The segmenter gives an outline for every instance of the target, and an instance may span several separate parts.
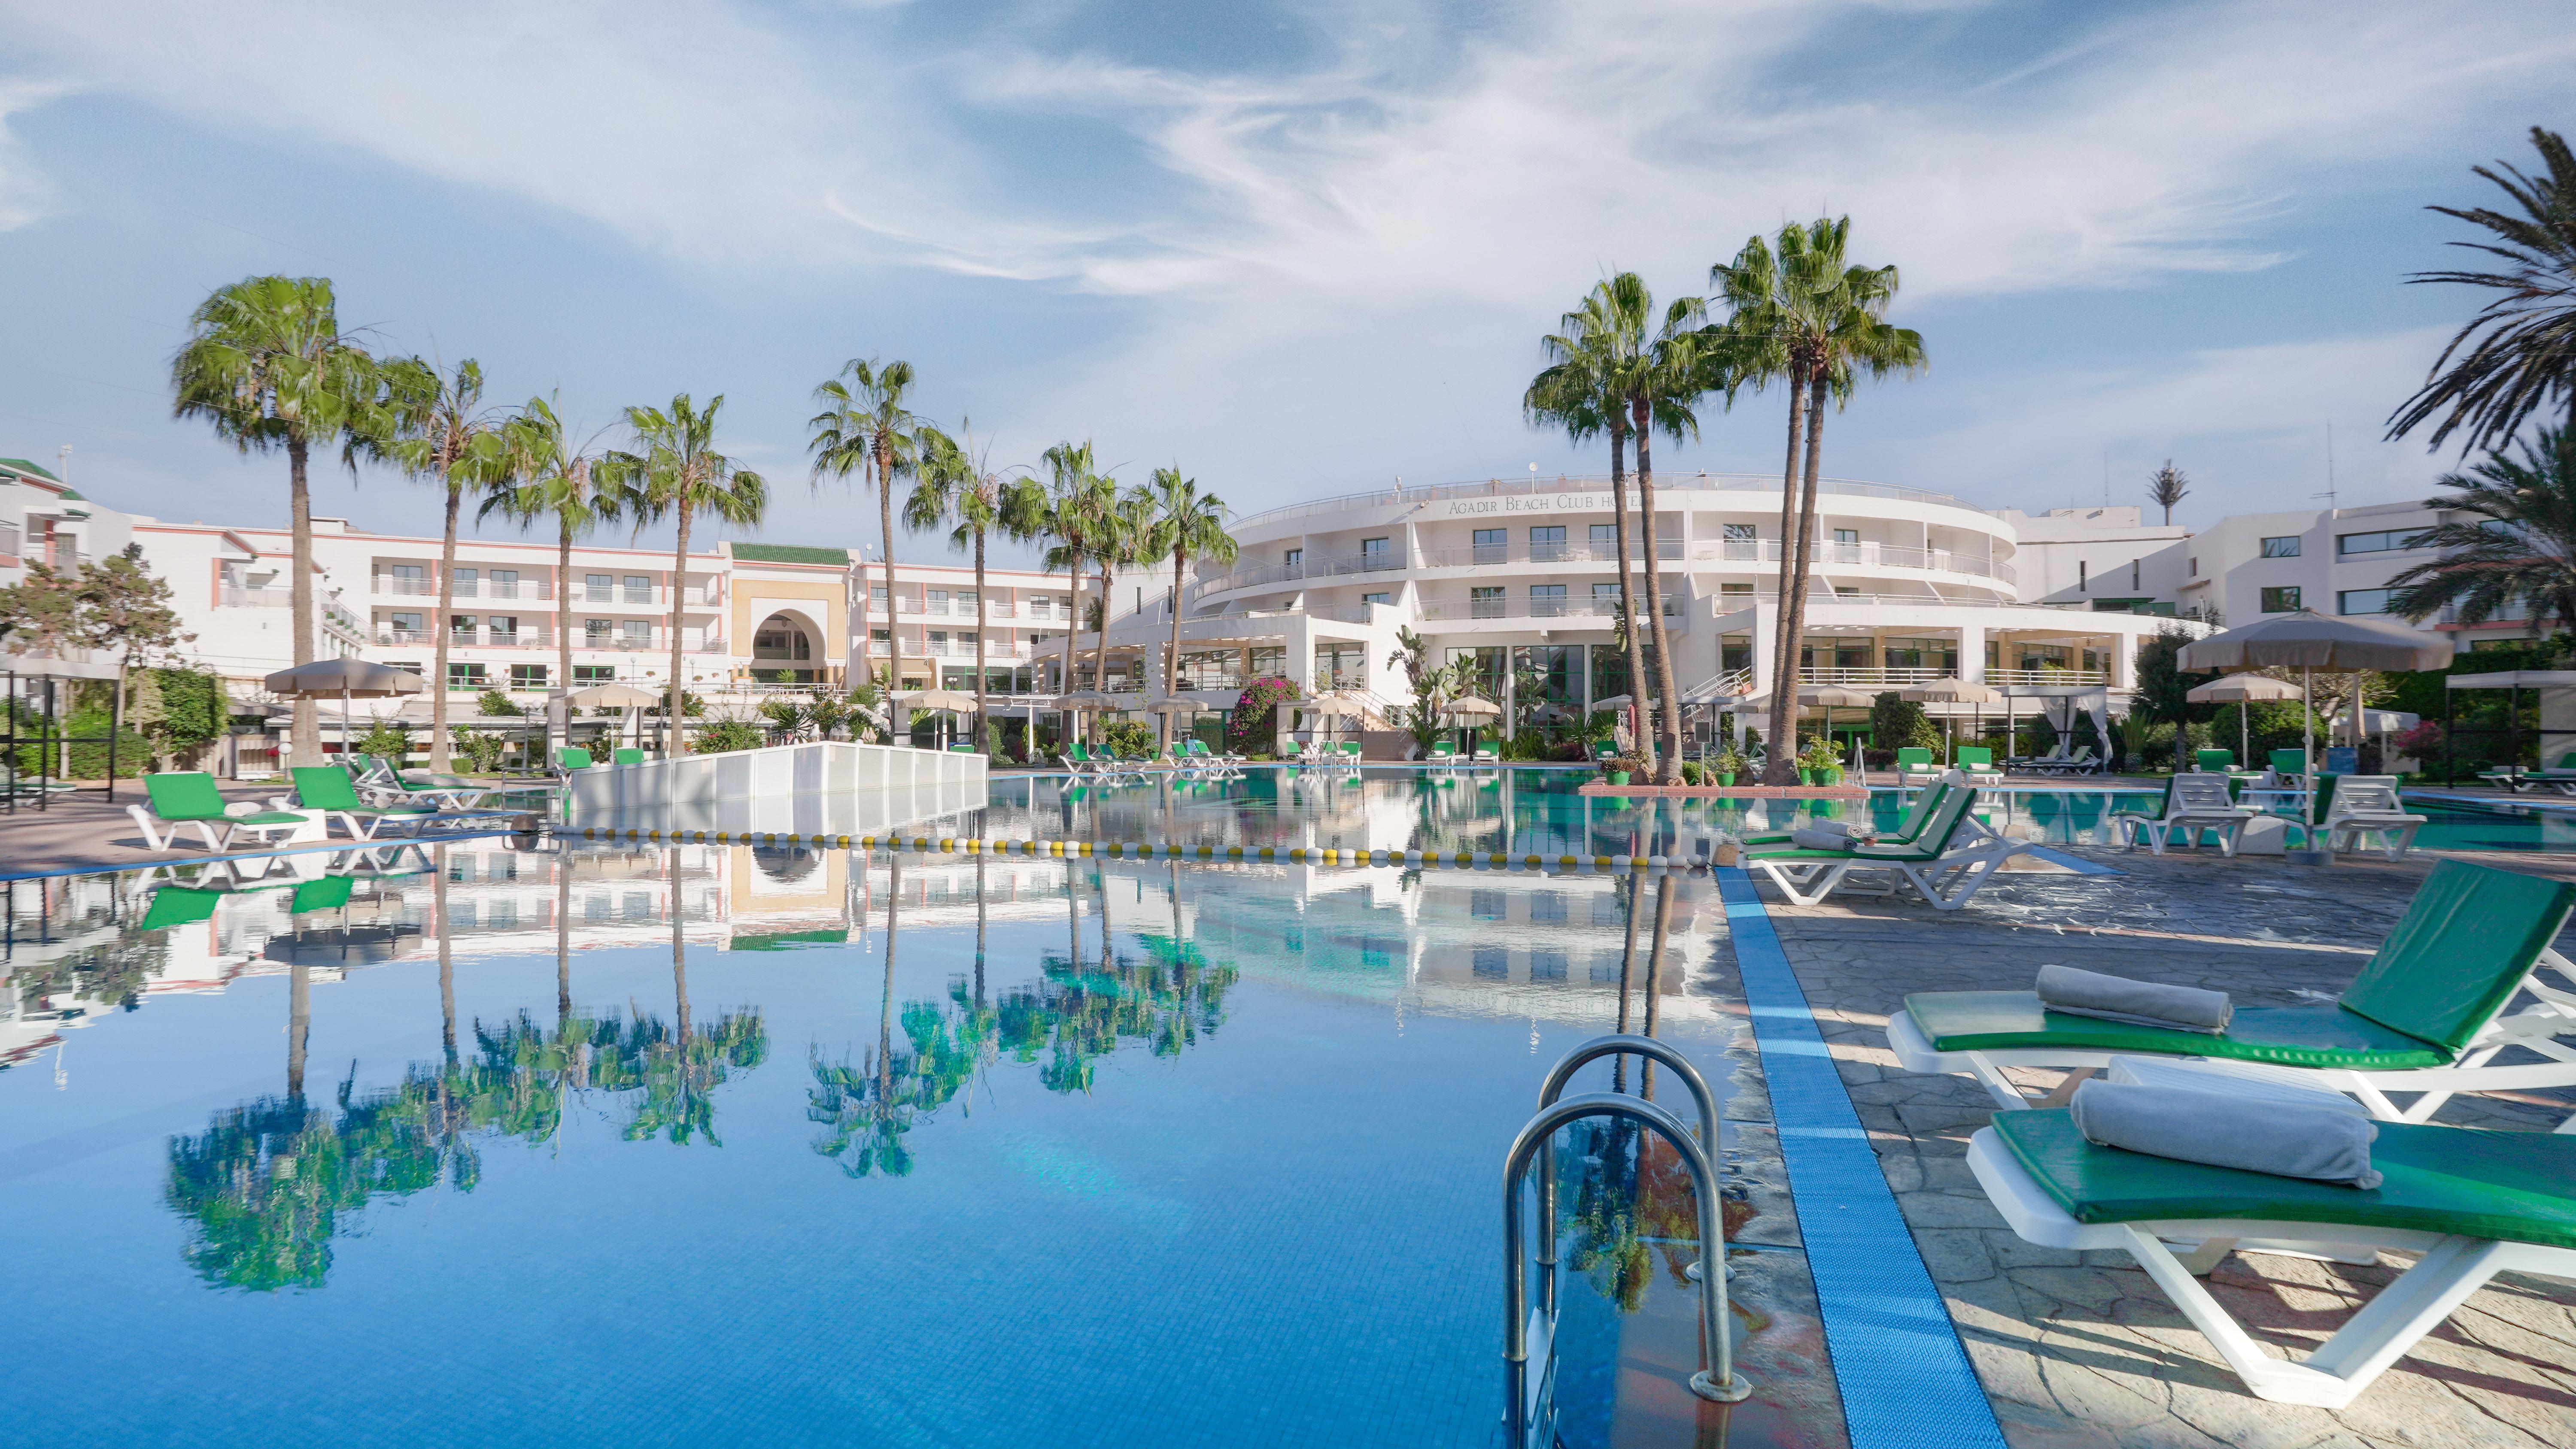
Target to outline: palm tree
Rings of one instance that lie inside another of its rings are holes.
[[[1051,447],[1041,456],[1050,471],[1042,534],[1058,541],[1045,554],[1041,566],[1049,571],[1061,568],[1068,574],[1070,609],[1060,684],[1063,693],[1074,693],[1078,688],[1075,664],[1082,618],[1082,570],[1092,538],[1102,532],[1114,498],[1114,483],[1095,472],[1092,444],[1065,441]]]
[[[625,415],[634,434],[634,451],[611,452],[605,464],[619,484],[637,495],[633,512],[639,523],[673,516],[677,531],[671,589],[671,673],[667,713],[671,756],[686,754],[684,651],[682,637],[683,586],[693,521],[702,513],[737,527],[755,526],[766,512],[766,480],[714,449],[715,420],[724,400],[719,394],[700,410],[686,393],[675,396],[667,410],[631,406]]]
[[[813,396],[826,407],[808,421],[816,482],[826,475],[846,479],[853,473],[872,474],[880,502],[889,643],[888,690],[903,689],[894,556],[894,481],[914,466],[922,421],[903,406],[916,381],[910,363],[851,359],[839,375],[816,388]],[[890,729],[901,725],[891,704],[888,719]]]
[[[2187,474],[2176,466],[2170,458],[2150,477],[2149,494],[2151,501],[2162,507],[2164,524],[2170,525],[2172,509],[2180,504],[2189,491]]]
[[[558,657],[557,694],[568,694],[573,686],[571,611],[572,550],[577,537],[640,508],[641,499],[606,462],[607,452],[593,450],[601,432],[576,442],[549,399],[531,398],[509,425],[504,440],[510,456],[509,471],[518,484],[508,492],[490,495],[478,511],[478,521],[495,512],[529,527],[542,518],[553,518],[560,538],[556,581]]]
[[[2392,577],[2391,611],[2418,622],[2444,609],[2455,608],[2461,624],[2472,625],[2526,608],[2536,635],[2546,635],[2552,622],[2576,628],[2576,429],[2541,428],[2536,440],[2522,442],[2519,460],[2498,451],[2464,473],[2446,474],[2439,482],[2454,494],[2426,501],[2429,508],[2475,515],[2475,521],[2443,522],[2417,536],[2416,546],[2441,548],[2441,556]]]
[[[308,470],[311,449],[368,435],[377,425],[378,370],[371,355],[338,330],[334,294],[329,279],[271,276],[248,278],[215,290],[190,316],[191,337],[173,359],[174,417],[203,419],[244,454],[284,449],[289,459],[292,539],[291,607],[293,663],[308,664],[315,658],[312,538]],[[293,764],[325,764],[312,700],[296,700],[289,749]]]
[[[1634,445],[1646,583],[1645,602],[1655,649],[1653,691],[1660,707],[1661,763],[1657,778],[1663,784],[1678,784],[1681,760],[1679,697],[1672,665],[1669,633],[1662,601],[1650,441],[1658,427],[1675,440],[1697,434],[1695,402],[1713,382],[1701,357],[1699,330],[1705,305],[1698,297],[1671,302],[1657,334],[1640,349],[1635,365],[1626,371],[1623,391]],[[1642,281],[1624,273],[1618,281],[1633,286],[1643,311],[1651,311]]]
[[[2491,289],[2496,294],[2444,347],[2425,386],[2391,417],[2388,437],[2394,440],[2441,413],[2430,443],[2437,448],[2452,431],[2465,427],[2467,447],[2491,449],[2516,432],[2535,410],[2553,399],[2568,412],[2570,426],[2576,426],[2576,159],[2564,137],[2535,125],[2530,135],[2546,166],[2545,174],[2532,177],[2502,162],[2473,171],[2502,189],[2522,213],[2434,206],[2427,209],[2485,228],[2493,239],[2451,243],[2503,259],[2506,271],[2433,271],[2410,276],[2413,283],[2458,283]]]
[[[1238,545],[1224,527],[1227,507],[1217,495],[1200,493],[1194,480],[1183,477],[1176,468],[1159,468],[1152,474],[1149,490],[1156,516],[1151,532],[1151,554],[1171,557],[1173,573],[1170,639],[1163,670],[1162,693],[1167,699],[1175,693],[1182,627],[1184,576],[1192,557],[1219,564],[1231,564],[1238,556]],[[1164,748],[1170,749],[1174,717],[1167,713],[1160,716]]]
[[[973,448],[970,419],[965,426],[969,440],[963,447],[936,429],[926,429],[914,487],[904,509],[907,528],[927,530],[952,521],[951,548],[972,549],[976,578],[977,617],[975,631],[976,738],[980,747],[989,747],[984,611],[986,596],[986,538],[993,533],[1022,541],[1035,535],[1042,523],[1045,504],[1042,488],[1027,477],[1009,478],[991,470]]]
[[[1139,489],[1113,494],[1091,553],[1099,569],[1101,605],[1095,662],[1095,678],[1105,691],[1108,624],[1111,618],[1113,577],[1116,570],[1135,566],[1152,556],[1154,503],[1144,490]]]
[[[1578,308],[1561,316],[1560,331],[1541,340],[1551,364],[1534,379],[1524,395],[1524,409],[1531,422],[1562,426],[1576,443],[1607,432],[1612,444],[1611,482],[1621,615],[1626,621],[1639,618],[1626,503],[1625,481],[1627,421],[1624,375],[1637,357],[1650,307],[1641,287],[1619,285],[1636,280],[1631,273],[1597,285]],[[1629,666],[1631,700],[1644,699],[1647,679],[1637,630],[1629,627],[1619,638]],[[1637,742],[1650,771],[1656,767],[1654,743],[1641,735]]]
[[[451,768],[451,743],[448,723],[450,626],[459,513],[469,490],[490,499],[503,496],[512,481],[513,456],[505,445],[503,415],[482,405],[484,381],[478,361],[463,360],[452,374],[443,374],[430,362],[414,357],[384,363],[385,393],[390,415],[383,436],[371,441],[370,450],[412,477],[435,480],[444,490],[444,527],[437,597],[431,711],[431,770],[445,772]]]
[[[1708,331],[1706,356],[1729,373],[1728,383],[1785,379],[1791,386],[1790,448],[1783,495],[1795,489],[1800,497],[1794,536],[1784,527],[1779,630],[1765,783],[1792,782],[1799,657],[1812,556],[1825,402],[1848,398],[1856,376],[1919,371],[1927,364],[1919,333],[1887,324],[1882,316],[1898,288],[1897,268],[1852,266],[1846,262],[1849,217],[1783,227],[1775,254],[1756,236],[1733,263],[1712,268],[1712,277],[1731,316]],[[1798,482],[1802,400],[1804,429],[1804,484]]]

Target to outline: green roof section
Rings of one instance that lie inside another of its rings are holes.
[[[847,566],[851,559],[846,549],[776,544],[736,543],[731,545],[732,555],[738,560],[758,562]]]
[[[0,468],[14,472],[39,478],[49,482],[58,483],[62,481],[47,470],[26,459],[0,457]]]

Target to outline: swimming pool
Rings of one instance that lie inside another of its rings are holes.
[[[1706,877],[1072,862],[717,846],[513,848],[492,840],[443,846],[380,876],[330,877],[317,856],[273,884],[216,892],[127,874],[9,885],[10,1012],[0,1052],[0,1215],[42,1252],[0,1339],[23,1384],[9,1423],[25,1442],[455,1444],[702,1442],[922,1444],[1491,1444],[1500,1408],[1496,1168],[1547,1067],[1578,1041],[1623,1024],[1674,1042],[1722,1092],[1743,1359],[1761,1392],[1730,1412],[1679,1391],[1697,1353],[1683,1266],[1698,1255],[1666,1162],[1596,1132],[1559,1154],[1569,1206],[1561,1432],[1569,1445],[1689,1442],[1715,1420],[1739,1444],[1836,1444],[1840,1423],[1761,1099],[1725,977],[1710,966],[1724,920]],[[1394,829],[1379,801],[1351,813],[1293,795],[1271,820],[1153,802],[1180,829]],[[995,811],[1130,809],[1034,792]],[[1523,831],[1583,827],[1546,791]]]

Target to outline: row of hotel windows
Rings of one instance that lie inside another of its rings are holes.
[[[922,612],[932,614],[956,613],[971,614],[978,608],[979,596],[975,590],[918,590],[906,587],[906,612],[910,612],[912,599],[918,594],[926,600]],[[1032,618],[1049,618],[1059,611],[1069,618],[1071,611],[1071,597],[1029,593],[1022,600]],[[885,584],[875,584],[870,587],[870,600],[876,611],[882,613],[888,596]]]
[[[2388,614],[2394,589],[2377,588],[2337,591],[2337,613],[2348,615]],[[2295,612],[2302,608],[2302,590],[2300,586],[2265,587],[2259,591],[2261,613]]]
[[[584,640],[603,648],[621,639],[629,647],[650,646],[654,622],[646,620],[615,620],[591,618],[583,621]],[[450,616],[451,634],[470,638],[480,627],[489,629],[491,643],[504,646],[514,641],[520,626],[520,616],[480,616],[461,614]],[[385,628],[399,634],[421,634],[424,630],[422,613],[390,610],[385,616]]]
[[[596,603],[654,603],[654,576],[585,573],[581,600]],[[519,570],[485,570],[461,566],[452,572],[453,589],[459,596],[472,597],[480,591],[498,599],[518,596],[522,578]],[[429,593],[426,565],[388,565],[379,569],[380,591],[406,593]],[[537,597],[538,582],[531,580],[528,585],[530,597]]]
[[[498,677],[490,673],[485,664],[450,661],[448,672],[450,687],[481,688],[491,686]],[[544,689],[549,687],[551,668],[545,664],[511,664],[508,669],[509,689]],[[573,665],[572,681],[577,685],[616,682],[617,665]],[[386,661],[386,667],[425,676],[429,670],[423,661]]]
[[[1528,526],[1527,535],[1531,562],[1563,557],[1569,543],[1567,525]],[[1508,528],[1480,528],[1472,531],[1471,542],[1477,562],[1508,562]],[[1617,524],[1589,524],[1588,540],[1595,553],[1614,551],[1617,544]],[[1722,540],[1729,542],[1752,542],[1758,538],[1756,524],[1722,524]],[[1382,557],[1391,554],[1391,536],[1360,539],[1361,557]],[[1861,541],[1857,529],[1831,529],[1833,543],[1857,544]],[[1282,562],[1293,569],[1302,563],[1303,547],[1285,549]],[[1643,539],[1641,530],[1632,536],[1631,547],[1639,547]]]

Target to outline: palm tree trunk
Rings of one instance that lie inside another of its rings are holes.
[[[975,632],[976,644],[975,663],[976,727],[975,743],[979,752],[989,752],[991,748],[991,728],[988,715],[986,675],[986,621],[989,616],[986,602],[985,553],[985,536],[981,527],[974,531],[975,574],[977,582]],[[979,885],[979,921],[981,904]],[[981,860],[979,855],[978,866],[980,874]]]
[[[1673,910],[1670,877],[1659,877],[1656,883],[1656,912],[1650,949],[1643,1007],[1643,1032],[1649,1039],[1658,1035],[1661,975],[1666,953]],[[1654,1094],[1653,1060],[1647,1058],[1640,1072],[1641,1095],[1651,1101]]]
[[[299,953],[290,968],[290,1011],[288,1055],[287,1094],[290,1100],[300,1102],[303,1096],[310,1014],[310,969]]]
[[[1621,605],[1626,621],[1626,653],[1629,669],[1631,710],[1644,697],[1646,687],[1625,490],[1626,432],[1624,422],[1614,417],[1610,431],[1613,447],[1613,464],[1611,483]],[[1634,731],[1633,745],[1643,753],[1649,772],[1655,767],[1655,748],[1646,730]]]
[[[881,995],[881,1020],[878,1059],[878,1103],[884,1104],[890,1095],[891,1075],[892,996],[895,988],[896,951],[901,890],[900,875],[901,850],[898,846],[890,854],[890,886],[888,898],[888,918],[883,951],[884,967]]]
[[[1060,694],[1072,694],[1079,688],[1075,678],[1082,596],[1082,572],[1078,539],[1073,541],[1068,566],[1070,593],[1070,616],[1066,635]],[[1073,712],[1060,712],[1063,729],[1062,742],[1069,745],[1073,739]]]
[[[1797,481],[1804,420],[1804,371],[1792,368],[1789,375],[1790,402],[1780,530],[1781,555],[1775,579],[1777,596],[1771,716],[1766,728],[1767,754],[1763,784],[1782,785],[1795,782],[1794,765],[1791,755],[1780,748],[1779,742],[1794,722],[1797,642],[1792,632],[1791,579],[1795,542]]]
[[[889,641],[889,661],[887,716],[890,735],[896,733],[897,725],[909,723],[899,719],[899,707],[892,695],[902,688],[901,645],[895,572],[891,498],[893,485],[891,444],[881,436],[876,452],[877,478],[881,509],[881,523],[884,545],[883,567],[888,595],[886,607]]]
[[[1631,871],[1626,886],[1625,935],[1619,980],[1619,1000],[1616,1023],[1617,1034],[1625,1035],[1629,1032],[1631,992],[1634,988],[1633,971],[1637,942],[1639,908],[1642,876]],[[1625,1092],[1625,1053],[1614,1056],[1614,1091]]]
[[[672,924],[672,953],[677,1031],[676,1039],[684,1071],[688,1062],[692,1031],[690,1001],[685,971],[685,943],[678,850],[670,849],[665,852],[668,907]]]
[[[1794,745],[1794,724],[1798,709],[1795,691],[1798,676],[1796,647],[1803,638],[1804,618],[1813,557],[1821,426],[1827,392],[1820,384],[1810,390],[1803,485],[1801,492],[1795,567],[1785,611],[1791,648],[1785,659],[1788,687],[1774,698],[1774,719],[1782,737]],[[1783,758],[1776,743],[1771,756],[1775,761]]]
[[[559,562],[556,580],[559,657],[559,675],[556,681],[558,697],[568,696],[573,687],[572,638],[569,628],[571,616],[570,572],[574,537],[570,517],[561,517],[560,525]],[[563,743],[568,746],[572,706],[567,702],[563,707],[564,736]]]
[[[684,496],[676,511],[677,533],[674,568],[671,575],[671,671],[669,701],[666,707],[666,758],[678,758],[688,752],[684,724],[685,685],[681,628],[683,588],[691,523],[691,509]]]
[[[1657,782],[1670,785],[1679,782],[1680,732],[1678,695],[1672,666],[1669,634],[1661,604],[1660,574],[1649,439],[1651,404],[1641,399],[1633,404],[1637,474],[1646,580],[1647,604],[1655,647],[1655,692],[1661,708],[1661,760]]]
[[[1094,654],[1095,687],[1106,693],[1106,636],[1112,602],[1113,560],[1105,553],[1098,558],[1100,586],[1100,617]],[[1095,741],[1105,741],[1105,709],[1093,713],[1091,734]]]
[[[309,444],[300,436],[290,436],[288,443],[291,494],[292,574],[290,589],[293,663],[299,667],[315,660],[315,602],[313,590],[313,548],[308,474]],[[294,699],[289,753],[291,765],[318,766],[324,764],[315,702],[306,696]]]
[[[449,661],[454,574],[461,487],[451,480],[446,487],[445,513],[435,629],[433,677],[430,694],[431,728],[430,770],[443,773],[453,768],[447,710]]]
[[[557,878],[556,922],[558,979],[558,1042],[565,1035],[571,1013],[570,940],[569,918],[571,871],[570,856],[558,854],[555,859]]]
[[[1170,642],[1164,665],[1162,694],[1167,700],[1174,695],[1177,683],[1177,663],[1181,634],[1180,602],[1183,576],[1186,564],[1186,548],[1176,547],[1173,554],[1174,584],[1171,599],[1171,619]],[[1166,713],[1160,717],[1164,723],[1164,748],[1168,754],[1174,745],[1177,730],[1176,715]]]

